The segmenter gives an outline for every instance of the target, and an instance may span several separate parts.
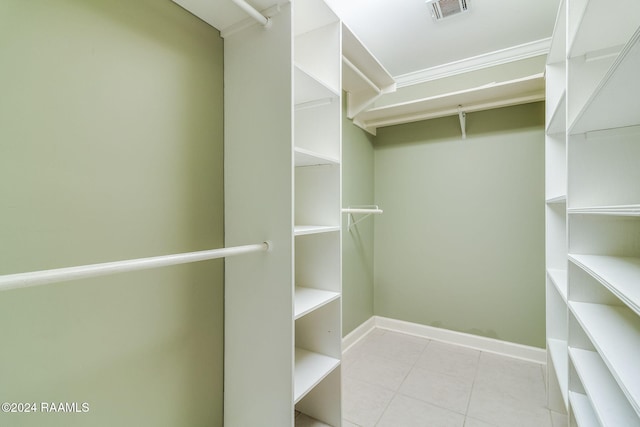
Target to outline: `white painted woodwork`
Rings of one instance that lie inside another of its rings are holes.
[[[575,119],[570,130],[571,133],[581,133],[596,130],[631,126],[640,122],[640,86],[631,82],[637,81],[640,65],[640,28],[621,52],[614,63],[587,100],[584,106]]]
[[[294,279],[295,291],[293,316],[295,357],[293,402],[296,410],[332,426],[341,426],[341,380],[340,373],[341,345],[341,125],[342,118],[341,87],[341,41],[342,24],[322,0],[293,1],[294,17],[294,109],[293,113],[294,191]]]
[[[640,73],[640,3],[633,0],[622,0],[614,6],[606,0],[573,0],[561,5],[547,65],[546,187],[547,249],[547,341],[552,369],[547,372],[555,375],[563,396],[568,395],[569,424],[579,426],[640,425],[640,324],[640,170],[640,105],[637,78]],[[562,363],[568,345],[570,357],[567,371]],[[559,393],[550,385],[548,390],[549,402]]]
[[[585,350],[570,348],[569,352],[578,375],[587,393],[596,417],[602,426],[622,426],[629,427],[640,426],[640,420],[614,380],[597,352]]]
[[[576,392],[570,392],[569,397],[572,408],[572,412],[577,422],[576,424],[582,427],[602,427],[599,422],[589,399],[585,394]],[[570,424],[574,426],[574,423]]]
[[[295,373],[294,396],[294,402],[296,403],[301,399],[340,364],[340,360],[338,359],[298,348],[295,348]]]
[[[243,20],[231,23],[223,33],[225,38],[225,237],[227,245],[257,241],[270,241],[270,251],[242,262],[228,261],[225,267],[225,426],[272,425],[294,427],[294,409],[335,427],[341,425],[340,373],[341,341],[341,23],[322,0],[305,0],[286,3],[270,10],[272,25],[268,28]]]
[[[374,107],[361,113],[358,118],[366,128],[374,128],[458,114],[460,104],[465,112],[470,112],[544,100],[544,84],[543,73],[538,73],[506,81],[494,82],[443,94],[435,95],[394,104]]]
[[[269,240],[273,243],[271,252],[250,260],[232,259],[225,262],[225,373],[224,407],[225,427],[260,425],[267,420],[271,425],[293,426],[293,348],[294,342],[293,319],[293,204],[292,83],[291,18],[290,7],[286,6],[273,19],[272,29],[266,30],[256,24],[225,38],[225,242],[229,246],[257,239]]]
[[[343,36],[342,40],[343,60],[342,88],[347,94],[347,117],[351,119],[355,118],[383,94],[395,91],[396,83],[393,78],[349,28],[343,24]],[[356,118],[355,123],[360,123]]]
[[[318,289],[296,286],[295,291],[295,299],[294,318],[297,319],[307,314],[340,297],[340,293],[338,292],[326,291]]]

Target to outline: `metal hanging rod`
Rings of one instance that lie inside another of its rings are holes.
[[[258,11],[252,6],[244,0],[232,0],[233,4],[234,3],[242,9],[255,20],[261,24],[266,28],[270,28],[272,24],[271,18],[265,16]]]
[[[365,219],[369,216],[375,214],[382,214],[383,210],[376,205],[366,205],[368,206],[363,206],[343,208],[341,212],[349,214],[348,221],[348,226],[349,230],[355,225]],[[354,222],[353,214],[363,214],[366,215]]]
[[[53,283],[107,275],[118,273],[189,263],[269,250],[270,246],[269,241],[258,244],[200,251],[128,260],[46,270],[32,272],[12,274],[0,276],[0,291],[41,285]]]

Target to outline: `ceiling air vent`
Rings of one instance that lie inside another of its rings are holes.
[[[467,0],[436,0],[434,1],[427,1],[427,4],[430,9],[432,16],[435,21],[439,21],[445,18],[459,14],[468,10]]]

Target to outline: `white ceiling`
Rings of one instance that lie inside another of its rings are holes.
[[[514,51],[521,52],[529,45],[536,49],[551,37],[560,0],[467,0],[469,7],[467,12],[436,22],[432,19],[425,0],[325,0],[390,73],[394,77],[427,69],[515,47],[522,47]]]

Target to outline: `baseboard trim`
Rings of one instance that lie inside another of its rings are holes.
[[[351,332],[345,336],[342,340],[342,351],[345,352],[359,341],[364,338],[367,334],[374,330],[376,326],[375,321],[376,316],[372,316],[367,320],[357,327]]]
[[[388,330],[467,347],[482,351],[494,353],[541,364],[546,364],[546,350],[539,348],[524,345],[445,329],[399,320],[378,316],[373,316],[343,339],[343,349],[346,350],[375,328]]]

